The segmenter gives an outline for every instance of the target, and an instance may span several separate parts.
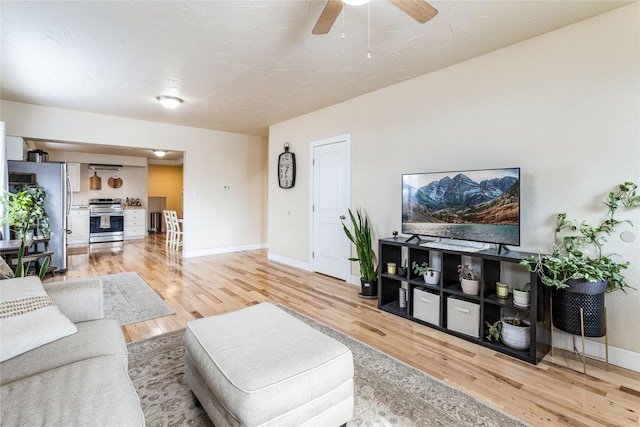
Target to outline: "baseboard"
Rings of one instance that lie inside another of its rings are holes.
[[[182,255],[186,258],[202,256],[228,253],[262,249],[269,247],[266,243],[260,243],[258,244],[226,247],[220,248],[214,248],[201,250],[191,251],[184,251]]]
[[[609,363],[636,372],[640,372],[640,353],[616,347],[609,345]],[[603,343],[587,339],[585,339],[585,350],[587,355],[598,359],[605,360],[606,355],[605,344]],[[566,350],[573,351],[573,335],[554,329],[554,347]],[[580,350],[582,349],[581,338],[576,335],[576,347]]]
[[[311,271],[311,266],[309,263],[298,260],[285,257],[269,252],[268,255],[268,260],[273,261],[293,267],[301,269],[307,271]]]

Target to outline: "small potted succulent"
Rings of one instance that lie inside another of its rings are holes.
[[[530,289],[531,283],[527,283],[519,288],[513,289],[513,301],[515,305],[522,307],[529,307],[530,303]]]
[[[470,295],[478,295],[480,288],[480,277],[478,273],[469,265],[458,265],[458,272],[461,285],[463,292]]]

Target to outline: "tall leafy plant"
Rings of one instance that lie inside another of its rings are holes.
[[[44,206],[44,190],[39,186],[32,188],[26,188],[16,193],[5,192],[5,198],[1,199],[3,209],[2,224],[6,223],[15,234],[20,241],[15,274],[16,277],[23,277],[28,269],[24,267],[23,262],[24,254],[27,246],[28,232],[31,228],[39,229],[44,232],[49,230],[49,224],[47,215]],[[51,259],[47,256],[41,265],[38,277],[43,278],[47,270]]]
[[[343,221],[342,225],[347,238],[355,245],[357,256],[348,259],[351,261],[358,262],[360,267],[360,272],[362,281],[367,282],[375,282],[377,279],[377,271],[374,262],[375,255],[373,250],[372,241],[372,235],[371,230],[367,216],[359,208],[356,210],[357,220],[349,208],[349,214],[353,229],[353,234]]]

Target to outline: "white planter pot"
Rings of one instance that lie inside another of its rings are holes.
[[[514,304],[523,307],[529,307],[530,303],[530,292],[525,292],[513,289],[513,298]]]
[[[432,285],[438,285],[439,283],[440,275],[440,271],[438,270],[432,269],[428,269],[427,273],[423,275],[425,283]]]
[[[479,280],[459,279],[461,280],[461,284],[462,290],[465,294],[473,295],[477,295],[479,294],[480,284]]]
[[[508,347],[519,350],[525,350],[529,348],[530,344],[530,322],[524,319],[522,322],[524,326],[515,326],[503,321],[502,322],[501,338],[503,343]]]

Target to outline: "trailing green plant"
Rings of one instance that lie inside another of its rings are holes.
[[[640,208],[640,197],[637,193],[637,185],[632,182],[626,182],[618,186],[617,191],[609,193],[607,199],[602,203],[608,208],[605,220],[600,225],[591,225],[586,220],[579,223],[575,220],[567,220],[567,213],[559,213],[556,218],[556,227],[554,233],[554,244],[551,254],[545,255],[540,253],[536,256],[532,255],[522,260],[520,264],[527,267],[528,271],[537,273],[544,285],[560,288],[568,288],[567,279],[583,279],[590,282],[607,281],[607,293],[618,289],[626,292],[625,288],[635,289],[627,284],[623,271],[628,268],[629,261],[618,262],[613,259],[618,254],[603,254],[603,246],[607,241],[606,237],[612,234],[620,224],[625,223],[634,226],[630,220],[619,220],[614,216],[619,208],[635,209]]]
[[[469,265],[458,265],[457,269],[459,276],[460,279],[473,280],[479,280],[480,278],[479,274],[474,270],[474,268]]]
[[[429,265],[426,261],[419,264],[416,261],[412,262],[412,269],[414,273],[420,276],[422,276],[427,273],[429,269]]]
[[[44,199],[46,195],[43,188],[38,185],[29,187],[22,186],[16,190],[22,190],[15,193],[5,192],[5,198],[0,199],[3,206],[2,224],[8,224],[10,228],[20,241],[15,274],[16,277],[24,277],[29,268],[29,264],[25,267],[22,262],[27,245],[28,233],[30,229],[39,229],[44,233],[49,231],[49,221],[44,206]],[[43,278],[50,264],[50,257],[48,256],[43,260],[38,274],[40,278]]]
[[[18,239],[21,238],[23,233],[30,229],[34,229],[35,232],[39,231],[44,235],[48,235],[50,231],[49,219],[45,207],[46,190],[38,184],[32,185],[22,185],[16,187],[16,193],[5,192],[5,198],[1,199],[4,207],[3,222],[8,224]]]
[[[374,263],[375,255],[373,249],[371,228],[367,217],[359,207],[356,211],[357,217],[357,221],[350,209],[349,210],[350,219],[353,226],[353,234],[343,221],[342,223],[344,231],[349,240],[353,243],[356,249],[357,257],[350,257],[349,260],[355,262],[359,262],[361,278],[364,282],[371,283],[377,281],[377,270]]]

